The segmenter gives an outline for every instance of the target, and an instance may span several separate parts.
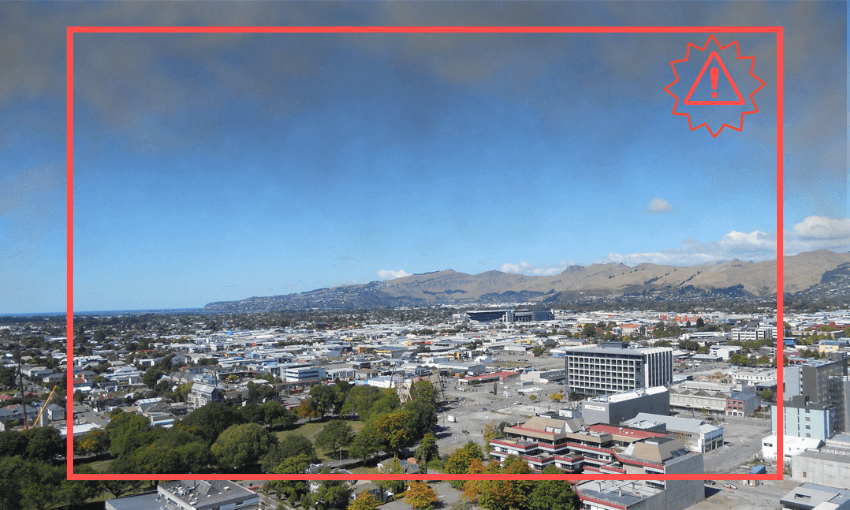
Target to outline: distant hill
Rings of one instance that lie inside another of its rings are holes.
[[[254,312],[315,308],[326,309],[359,309],[450,304],[456,305],[530,301],[548,305],[617,297],[665,300],[675,296],[697,299],[737,298],[770,300],[776,293],[776,261],[748,262],[737,260],[686,267],[660,265],[645,263],[632,267],[615,263],[571,266],[554,276],[530,276],[492,271],[472,275],[449,270],[414,275],[387,281],[320,289],[302,293],[211,303],[203,307],[207,311]],[[836,253],[826,249],[784,257],[784,291],[787,296],[814,299],[846,296],[850,283],[850,253]]]

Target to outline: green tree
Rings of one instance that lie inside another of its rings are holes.
[[[150,444],[155,440],[157,433],[150,424],[148,420],[142,416],[130,413],[118,412],[113,414],[110,421],[106,426],[106,430],[109,435],[110,451],[113,455],[117,457],[129,455],[139,447]]]
[[[414,453],[414,457],[420,467],[420,474],[421,472],[421,467],[426,465],[433,459],[439,459],[439,451],[436,437],[430,432],[423,436],[419,443],[419,445]]]
[[[27,448],[27,439],[21,432],[10,430],[0,432],[0,457],[24,456]]]
[[[385,452],[392,453],[396,459],[401,450],[410,444],[411,438],[409,431],[409,416],[404,411],[382,415],[376,419],[374,431]]]
[[[301,480],[291,480],[282,479],[273,481],[268,484],[274,491],[288,499],[293,505],[300,501],[303,496],[309,492],[309,486],[307,481]],[[282,462],[270,471],[277,474],[304,474],[308,468],[312,460],[310,456],[302,453],[294,456],[284,458]]]
[[[475,459],[483,460],[484,456],[480,447],[472,441],[468,441],[465,445],[448,456],[444,464],[444,471],[448,474],[466,474],[471,462]],[[453,480],[449,482],[457,489],[461,489],[464,485],[464,480]]]
[[[383,390],[383,395],[370,407],[366,416],[361,415],[361,419],[365,421],[370,420],[382,415],[392,413],[399,409],[400,405],[399,399],[397,393],[392,389]]]
[[[189,431],[203,438],[208,444],[212,444],[223,431],[234,425],[245,423],[245,420],[236,409],[220,403],[210,403],[194,411],[181,421],[181,425]]]
[[[257,424],[250,423],[248,424],[234,425],[223,431],[212,446],[211,451],[215,457],[222,471],[227,472],[250,473],[259,469],[259,460],[268,453],[273,444],[277,443],[277,439],[261,426]]]
[[[260,424],[265,422],[265,410],[255,403],[249,403],[238,408],[237,412],[246,423],[255,423]]]
[[[571,484],[565,481],[559,480],[542,480],[535,482],[527,501],[527,506],[529,510],[550,510],[554,509],[565,510],[574,510],[580,508],[580,501]],[[562,473],[553,464],[543,470],[543,474],[555,474]]]
[[[40,461],[26,463],[20,474],[20,489],[21,500],[24,508],[35,510],[46,510],[60,504],[65,496],[62,491],[62,485],[66,478],[66,470],[64,466],[56,466]]]
[[[297,457],[304,454],[308,459],[308,463],[315,463],[319,460],[316,455],[313,443],[301,434],[289,434],[277,443],[272,446],[261,462],[264,472],[273,472],[273,470],[287,459]]]
[[[264,416],[264,420],[266,424],[272,427],[288,427],[295,423],[298,419],[285,407],[277,402],[268,402],[262,405]]]
[[[346,422],[342,420],[331,420],[316,437],[315,444],[317,447],[332,451],[334,458],[339,450],[344,447],[348,447],[355,438],[355,434],[351,426]]]
[[[585,323],[582,329],[582,336],[586,338],[588,338],[592,337],[596,335],[596,325],[592,323]]]
[[[373,405],[384,396],[384,392],[379,388],[372,386],[355,386],[349,391],[346,399],[342,406],[340,413],[343,415],[357,415],[365,422]]]
[[[189,394],[195,382],[189,382],[179,385],[177,388],[172,394],[172,400],[180,402],[186,402]]]
[[[414,440],[421,438],[427,433],[431,432],[436,425],[438,420],[437,411],[437,401],[436,390],[429,381],[424,380],[413,383],[410,391],[411,399],[404,404],[403,411],[408,414],[410,418],[408,422],[409,426],[408,431],[409,436]]]
[[[65,452],[66,443],[60,436],[59,430],[52,427],[34,427],[24,432],[24,436],[27,441],[27,445],[25,453],[26,458],[40,460],[46,462],[52,462],[56,456],[62,456]]]
[[[364,426],[357,434],[350,447],[349,452],[349,457],[367,460],[374,455],[382,451],[382,445],[375,430],[375,421],[369,421]]]
[[[353,386],[353,385],[347,382],[338,379],[334,381],[334,404],[332,412],[335,414],[340,415],[343,407]]]
[[[335,409],[337,400],[337,392],[334,387],[321,384],[313,386],[310,390],[310,399],[314,407],[319,414],[319,417],[323,418],[325,414],[331,412]]]
[[[23,473],[26,466],[25,461],[19,456],[8,456],[4,455],[0,457],[0,484],[3,488],[0,492],[0,510],[17,510],[23,507],[22,497],[20,484]]]
[[[163,376],[163,372],[154,368],[149,368],[144,374],[142,378],[143,383],[150,389],[153,389],[156,385],[157,381]]]
[[[347,505],[350,494],[350,489],[345,481],[335,480],[326,480],[321,483],[317,492],[308,498],[309,505],[319,510],[328,510],[334,508],[342,509]],[[326,468],[322,470],[323,475],[329,473],[329,470]],[[302,498],[302,506],[305,501]]]
[[[202,439],[178,427],[174,427],[163,432],[155,442],[148,446],[142,447],[133,452],[130,462],[118,463],[124,472],[131,473],[162,474],[175,473],[199,473],[210,472],[214,459],[209,448]]]

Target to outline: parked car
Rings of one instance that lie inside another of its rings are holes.
[[[737,488],[738,487],[733,484],[729,483],[724,483],[724,488],[732,490],[736,490]]]
[[[717,485],[717,482],[713,480],[706,480],[705,483],[706,485],[715,486]]]

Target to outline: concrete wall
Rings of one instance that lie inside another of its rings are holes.
[[[685,509],[702,502],[705,498],[705,492],[704,485],[702,480],[665,480],[666,489],[665,492],[668,504],[667,508],[671,510]],[[704,472],[704,466],[703,457],[702,453],[689,455],[673,463],[667,465],[665,470],[666,474],[695,474]]]
[[[812,458],[800,455],[791,458],[792,479],[802,483],[813,483],[846,489],[850,489],[850,457],[843,462],[838,460],[834,460],[819,458]]]

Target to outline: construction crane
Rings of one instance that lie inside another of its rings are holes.
[[[50,394],[41,409],[34,423],[34,427],[38,425],[43,414],[47,407],[49,402],[58,386],[57,384],[52,390]],[[26,430],[26,425],[25,428]]]

